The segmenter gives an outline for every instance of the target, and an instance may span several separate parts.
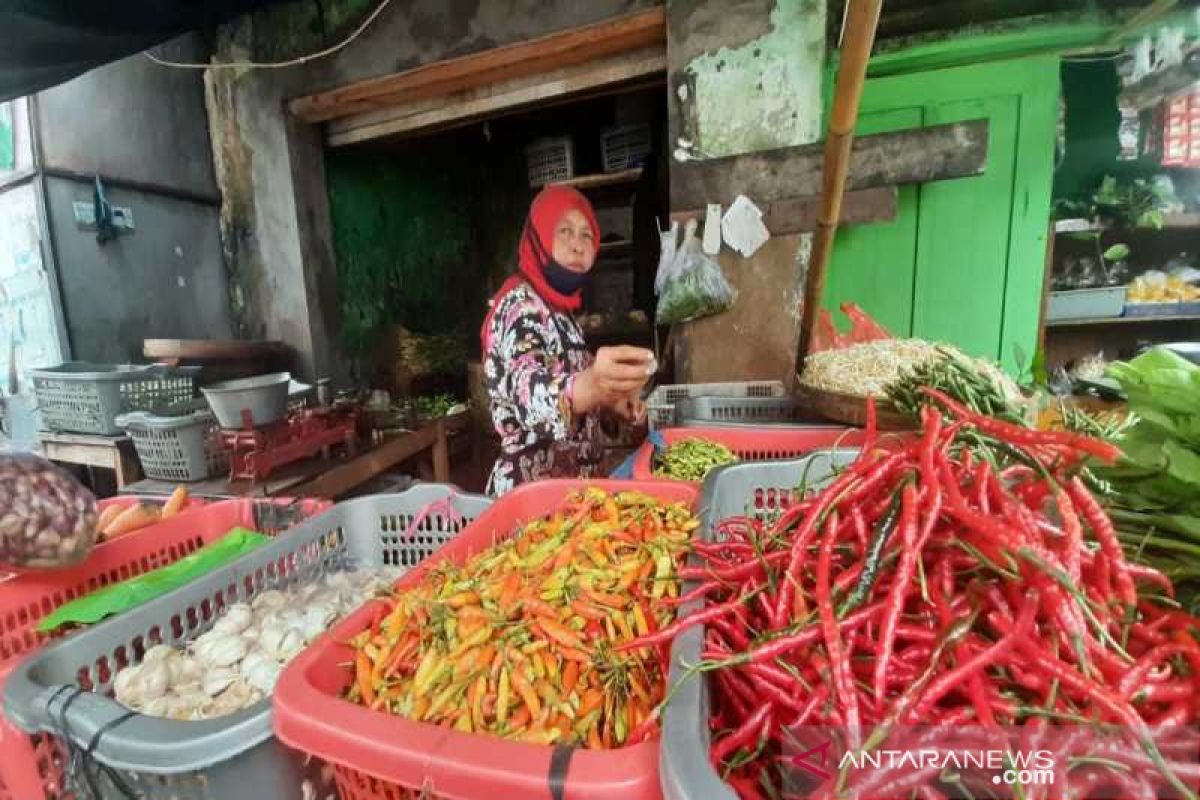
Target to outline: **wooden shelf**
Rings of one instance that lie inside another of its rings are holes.
[[[619,240],[615,241],[601,242],[598,249],[598,256],[607,257],[615,256],[625,254],[632,250],[633,242],[630,240]]]
[[[1045,325],[1046,329],[1088,326],[1098,326],[1148,324],[1171,322],[1200,321],[1200,315],[1160,315],[1158,316],[1139,316],[1108,318],[1094,318],[1047,321]]]
[[[567,180],[555,182],[555,185],[570,186],[581,190],[633,183],[640,179],[643,171],[641,167],[637,167],[616,172],[578,176]]]

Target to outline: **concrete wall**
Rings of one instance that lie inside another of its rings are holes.
[[[303,357],[302,372],[343,377],[347,364],[339,351],[336,282],[319,128],[298,123],[283,111],[286,99],[454,57],[653,7],[653,0],[596,0],[586,3],[547,2],[543,0],[395,0],[359,39],[335,55],[298,67],[278,70],[212,69],[206,75],[213,153],[223,204],[221,214],[222,243],[229,268],[237,329],[242,335],[284,338],[295,345]],[[220,31],[214,61],[282,60],[319,49],[348,32],[373,3],[344,0],[338,2],[285,4],[241,18]]]
[[[140,360],[144,338],[227,338],[231,335],[227,293],[214,207],[155,194],[109,187],[107,197],[111,205],[131,208],[136,229],[102,245],[97,242],[94,229],[81,227],[73,218],[72,205],[74,201],[92,202],[92,187],[86,183],[58,178],[47,178],[46,194],[55,254],[59,265],[60,289],[74,359],[103,362]]]
[[[78,360],[111,361],[141,360],[144,338],[227,338],[232,335],[226,274],[219,245],[217,189],[208,137],[202,71],[162,67],[140,54],[95,70],[36,96],[34,109],[45,180],[47,212],[72,354]],[[110,204],[131,208],[136,228],[101,246],[93,230],[75,222],[72,205],[76,201],[92,203],[93,187],[89,177],[98,174],[104,182]],[[196,36],[188,35],[159,48],[158,55],[174,61],[207,61],[207,52]]]
[[[825,3],[821,0],[671,0],[668,4],[669,126],[675,158],[710,158],[815,142],[822,137],[822,89],[825,48]],[[798,330],[799,304],[809,251],[809,236],[777,236],[748,259],[724,247],[718,259],[729,281],[739,290],[739,301],[724,313],[683,325],[677,338],[676,379],[685,382],[767,379],[791,380]],[[819,194],[820,187],[794,187],[797,194]]]
[[[139,54],[91,71],[62,85],[38,94],[36,104],[43,166],[151,184],[214,196],[216,187],[207,132],[201,71],[162,67]],[[196,36],[184,36],[157,49],[155,53],[168,60],[185,62],[206,61],[206,51]]]

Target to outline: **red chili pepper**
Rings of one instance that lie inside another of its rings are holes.
[[[882,706],[884,699],[885,678],[892,652],[896,629],[912,579],[915,564],[920,555],[916,548],[917,542],[916,497],[911,484],[903,488],[900,520],[901,560],[892,582],[885,611],[880,644],[874,671],[874,699],[877,706]]]
[[[819,550],[816,581],[816,601],[822,629],[822,634],[833,672],[835,694],[846,717],[846,723],[852,733],[852,744],[858,746],[857,735],[860,724],[860,710],[849,667],[843,655],[841,638],[835,610],[830,593],[830,577],[833,545],[837,526],[835,520],[831,520],[827,525]],[[911,491],[911,487],[906,487],[906,491]]]
[[[764,703],[756,708],[754,712],[734,731],[715,742],[710,751],[710,759],[713,764],[718,765],[724,762],[727,757],[742,747],[754,747],[770,726],[773,708],[770,703]]]

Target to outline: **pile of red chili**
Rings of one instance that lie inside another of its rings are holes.
[[[1113,460],[1119,452],[1107,444],[1069,433],[1035,431],[974,414],[938,392],[926,390],[943,414],[926,405],[919,434],[883,448],[868,425],[868,442],[858,460],[818,492],[791,505],[773,524],[742,516],[722,521],[712,541],[696,545],[697,561],[680,573],[693,587],[679,602],[705,599],[705,608],[627,647],[664,643],[689,625],[705,624],[704,661],[695,668],[708,674],[713,696],[711,761],[743,798],[775,796],[785,764],[784,734],[794,725],[833,725],[863,732],[861,741],[877,747],[897,725],[1007,726],[1069,722],[1119,725],[1136,732],[1137,747],[1111,756],[1117,766],[1090,766],[1075,775],[1123,796],[1148,796],[1197,784],[1195,759],[1180,767],[1151,744],[1151,732],[1166,725],[1194,725],[1200,717],[1200,649],[1195,632],[1200,622],[1172,607],[1170,583],[1160,573],[1127,563],[1110,522],[1080,475],[1085,459]],[[925,771],[910,769],[863,776],[854,789],[862,796],[940,796]]]

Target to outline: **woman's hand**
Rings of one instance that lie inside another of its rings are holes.
[[[574,385],[573,408],[576,413],[587,413],[603,406],[615,408],[618,402],[635,397],[651,376],[655,359],[653,352],[646,349],[626,346],[600,348],[591,367],[578,374]]]
[[[645,403],[636,395],[617,400],[611,407],[615,415],[626,423],[635,425],[641,423],[645,418],[647,409]]]

